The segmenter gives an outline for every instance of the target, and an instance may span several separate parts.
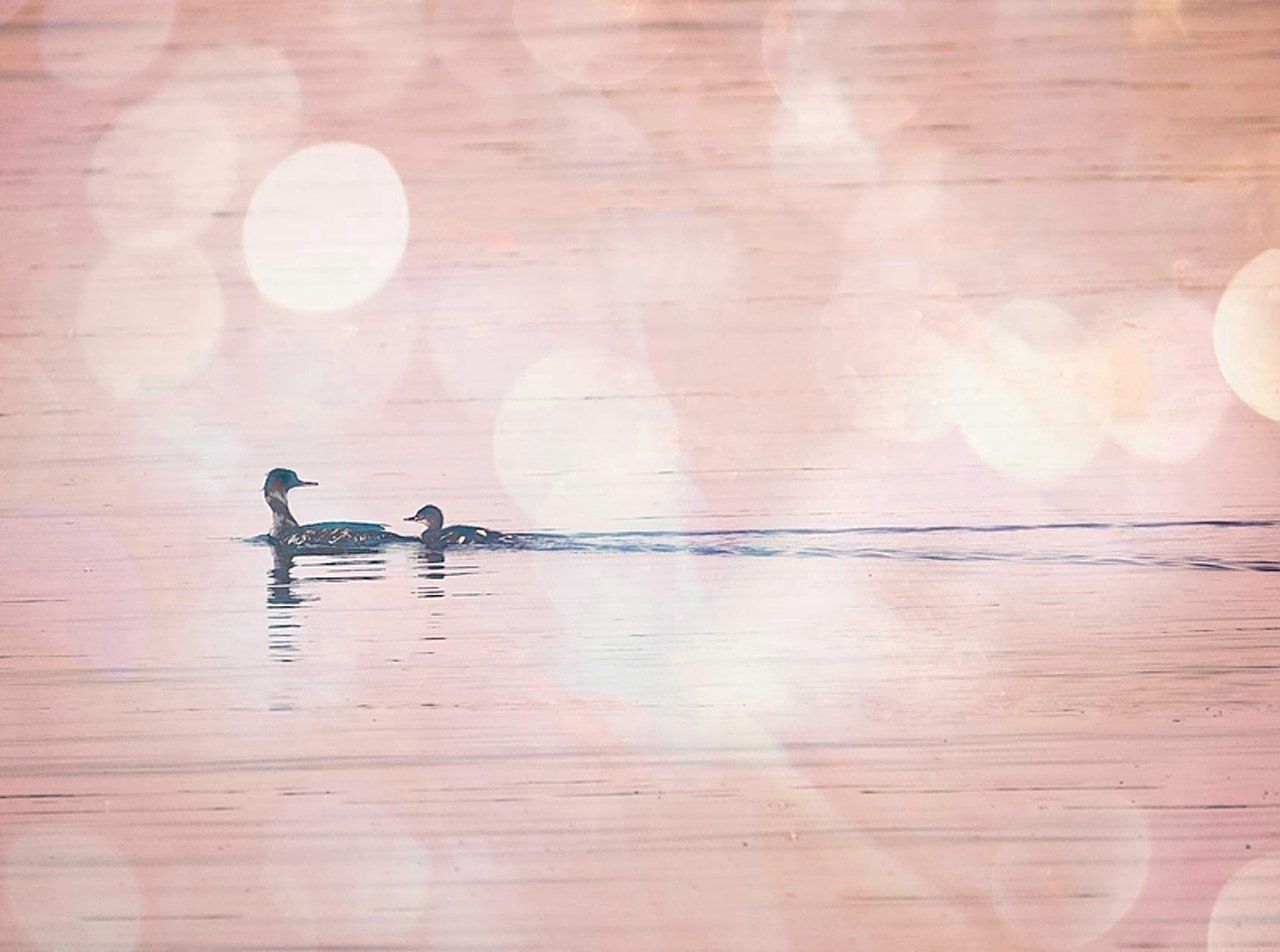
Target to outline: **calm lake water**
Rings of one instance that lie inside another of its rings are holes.
[[[1280,76],[1276,0],[270,0],[0,0],[0,948],[17,952],[512,950],[528,952],[974,952],[1280,949],[1279,525],[1280,471]],[[299,520],[395,520],[434,503],[453,521],[524,533],[521,547],[425,555],[416,547],[287,559],[251,539],[270,525],[258,488],[275,465],[322,484],[290,499]]]
[[[1248,592],[1272,569],[1274,524],[920,527],[916,530],[669,532],[524,536],[525,549],[425,552],[413,544],[362,554],[283,556],[267,545],[211,535],[182,568],[181,620],[147,627],[143,596],[129,619],[131,578],[96,562],[93,537],[6,579],[1,796],[7,825],[19,831],[5,869],[28,935],[57,937],[58,947],[565,949],[997,948],[1001,942],[1039,946],[1202,948],[1214,882],[1247,859],[1274,827],[1276,623]],[[32,512],[30,531],[58,539],[67,517]]]

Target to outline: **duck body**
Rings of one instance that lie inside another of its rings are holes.
[[[383,524],[337,521],[299,525],[288,507],[287,494],[290,489],[318,485],[313,482],[301,480],[293,470],[276,468],[268,472],[263,489],[264,498],[273,514],[273,524],[267,538],[273,545],[294,552],[332,552],[373,548],[390,541],[411,541],[409,537],[401,536],[388,530]]]
[[[432,549],[460,546],[473,546],[496,545],[504,542],[508,537],[500,532],[481,527],[465,525],[453,525],[441,529],[433,533],[429,531],[424,532],[421,537],[422,543]]]
[[[382,524],[337,521],[299,525],[277,537],[273,536],[272,540],[275,544],[292,549],[312,548],[347,549],[373,547],[389,541],[402,540],[406,538],[391,532]]]
[[[414,516],[407,517],[406,521],[418,522],[424,526],[420,540],[425,547],[431,550],[438,550],[450,547],[475,546],[510,546],[513,540],[511,536],[498,531],[476,526],[464,525],[443,526],[443,512],[434,505],[423,506]]]

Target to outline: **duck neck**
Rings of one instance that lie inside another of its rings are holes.
[[[267,503],[273,514],[273,522],[270,534],[273,538],[279,538],[291,531],[298,528],[298,524],[292,515],[287,504],[287,500],[284,494],[271,492],[265,495]]]

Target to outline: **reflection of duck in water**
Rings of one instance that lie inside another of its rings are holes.
[[[291,549],[355,549],[375,546],[387,541],[404,539],[380,524],[353,522],[327,522],[299,525],[290,512],[287,500],[287,492],[294,488],[319,485],[314,482],[301,480],[293,470],[277,468],[268,472],[263,488],[264,497],[273,514],[273,522],[269,537],[273,544]]]
[[[273,566],[268,574],[267,599],[267,609],[280,609],[286,613],[312,599],[300,595],[294,588],[295,580],[293,576],[294,556],[289,549],[277,548],[274,553]],[[273,623],[270,627],[283,627]]]
[[[444,527],[442,510],[433,505],[426,505],[405,520],[422,524],[424,528],[420,539],[428,549],[436,550],[456,546],[476,546],[509,544],[510,537],[498,531],[475,526],[459,525]]]

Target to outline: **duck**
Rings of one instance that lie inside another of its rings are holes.
[[[335,550],[366,548],[390,541],[408,538],[389,531],[385,525],[359,522],[325,522],[300,525],[289,510],[287,495],[291,489],[320,485],[316,482],[303,480],[292,469],[276,468],[268,471],[263,487],[263,495],[273,514],[273,522],[268,538],[272,544],[289,550],[310,549]]]
[[[456,525],[445,527],[442,509],[430,504],[422,507],[413,515],[404,520],[418,523],[424,526],[420,541],[430,550],[438,550],[446,547],[459,546],[495,545],[509,542],[511,537],[501,532],[481,527],[465,525]]]

